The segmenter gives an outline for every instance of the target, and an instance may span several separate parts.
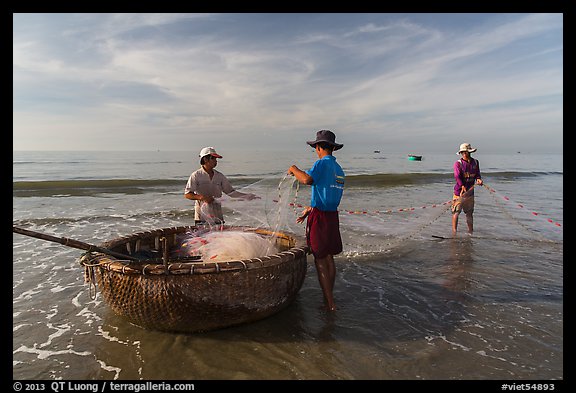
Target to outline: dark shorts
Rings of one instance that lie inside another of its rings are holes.
[[[337,211],[323,211],[313,208],[307,218],[306,233],[307,244],[315,258],[324,258],[329,255],[335,255],[341,253],[343,248],[339,227],[339,219]]]

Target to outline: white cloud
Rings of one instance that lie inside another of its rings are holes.
[[[117,149],[108,140],[143,150],[160,134],[164,135],[163,150],[180,148],[183,139],[211,133],[235,137],[241,145],[275,130],[308,133],[319,126],[355,130],[357,137],[398,139],[398,129],[420,136],[442,133],[444,138],[466,126],[465,122],[481,125],[483,134],[503,138],[503,130],[513,138],[520,131],[550,124],[554,135],[562,134],[562,16],[556,14],[478,15],[471,26],[458,24],[458,15],[442,15],[442,24],[431,16],[368,14],[343,21],[342,16],[310,15],[282,24],[289,15],[273,14],[278,26],[267,34],[255,15],[165,14],[84,14],[76,15],[44,14],[35,16],[36,24],[19,25],[20,19],[15,17],[13,52],[14,110],[14,149],[89,149],[96,144],[103,149]],[[42,134],[50,143],[29,136]],[[534,129],[534,144],[538,144],[539,132]],[[541,139],[550,134],[549,129],[541,131]],[[141,146],[132,135],[140,133]],[[563,145],[560,137],[555,146],[558,150]],[[329,23],[338,16],[338,23]]]

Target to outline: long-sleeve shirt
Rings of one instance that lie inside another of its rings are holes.
[[[454,177],[456,181],[454,188],[454,195],[460,196],[461,191],[463,185],[468,191],[474,185],[477,179],[481,179],[481,175],[480,170],[479,161],[475,159],[470,157],[470,163],[462,159],[457,160],[454,164]],[[472,196],[475,194],[473,188],[469,195]]]

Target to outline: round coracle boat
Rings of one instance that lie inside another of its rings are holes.
[[[307,269],[307,255],[309,251],[304,238],[289,233],[242,227],[222,226],[218,231],[239,231],[256,233],[270,239],[278,251],[270,255],[250,259],[219,261],[198,260],[199,256],[174,258],[169,251],[174,249],[185,235],[197,229],[191,225],[135,233],[103,243],[102,248],[127,255],[144,255],[153,256],[146,259],[127,260],[97,252],[88,253],[79,260],[85,268],[85,276],[87,281],[97,285],[105,301],[117,315],[122,316],[135,325],[154,330],[189,333],[207,331],[251,322],[265,318],[283,309],[294,300],[303,283]]]

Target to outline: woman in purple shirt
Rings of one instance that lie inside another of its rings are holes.
[[[454,189],[452,204],[451,208],[452,216],[452,229],[453,235],[456,235],[459,215],[463,210],[466,215],[466,220],[469,234],[473,233],[474,190],[475,184],[482,185],[481,173],[480,172],[479,161],[471,157],[470,153],[474,153],[477,149],[471,147],[470,143],[462,143],[457,154],[463,156],[454,163],[454,175],[456,182]]]

